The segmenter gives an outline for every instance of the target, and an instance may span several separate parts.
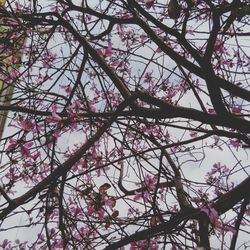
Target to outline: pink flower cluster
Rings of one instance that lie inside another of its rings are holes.
[[[57,58],[57,54],[52,52],[51,50],[47,49],[46,49],[44,53],[42,55],[42,59],[43,67],[46,68],[50,68],[53,64],[54,60]]]
[[[135,192],[134,200],[137,201],[141,199],[142,199],[146,202],[149,202],[150,200],[150,191],[153,191],[155,189],[157,182],[157,178],[148,174],[146,174],[144,178],[144,184],[146,188],[146,190],[142,190],[141,192]]]
[[[213,208],[211,204],[210,204],[206,207],[204,207],[200,209],[200,211],[205,213],[209,218],[211,224],[214,228],[220,232],[226,232],[230,231],[231,232],[235,235],[238,232],[235,229],[235,228],[225,225],[223,225],[219,219],[219,215],[217,211]]]
[[[144,249],[153,250],[157,250],[159,249],[159,245],[155,239],[150,239],[152,240],[141,240],[137,242],[132,242],[130,245],[130,250],[140,250]]]
[[[108,47],[105,49],[104,50],[100,48],[98,49],[97,50],[98,55],[105,58],[110,57],[111,57],[112,53],[112,44],[110,41],[108,44]]]
[[[13,152],[15,149],[20,150],[21,154],[25,157],[37,158],[37,156],[31,154],[30,150],[33,144],[33,142],[26,142],[19,140],[17,140],[12,138],[9,140],[9,144],[6,150],[8,152]]]

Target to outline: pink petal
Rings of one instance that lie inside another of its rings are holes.
[[[105,56],[108,57],[110,57],[112,54],[112,44],[109,42],[108,46],[105,52]]]
[[[103,57],[104,55],[102,49],[98,48],[100,49],[97,49],[97,52],[99,56]]]

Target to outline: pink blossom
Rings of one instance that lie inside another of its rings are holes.
[[[15,79],[16,78],[18,77],[19,73],[17,70],[14,70],[10,72],[10,77]]]
[[[169,90],[167,94],[167,98],[171,99],[172,98],[176,95],[177,91],[173,89],[172,89],[170,90]]]
[[[236,235],[237,234],[237,230],[235,228],[227,226],[222,226],[222,230],[228,232],[229,232],[229,231],[233,233],[233,235]]]
[[[66,85],[59,85],[67,94],[71,93],[72,89],[72,86],[71,88],[70,84]]]
[[[110,57],[112,54],[112,43],[110,42],[109,41],[108,46],[105,52],[105,57]]]
[[[137,242],[132,242],[130,245],[130,250],[142,249],[143,248],[148,247],[148,241],[146,240],[142,240]]]
[[[152,76],[152,72],[147,72],[144,77],[145,78],[144,81],[146,83],[151,83],[153,79]]]
[[[103,57],[104,55],[103,51],[100,47],[98,50],[97,48],[97,52],[99,56]]]
[[[210,175],[212,175],[218,172],[220,172],[221,168],[220,162],[218,163],[213,164],[212,171],[211,169]]]
[[[72,171],[76,172],[77,170],[78,172],[78,164],[77,163],[72,166]]]
[[[4,239],[2,243],[0,245],[4,250],[10,243],[11,242],[6,239]]]
[[[250,216],[250,207],[246,209],[245,214],[248,216]]]
[[[136,192],[135,190],[135,193],[134,200],[137,201],[142,198],[142,193],[140,192]]]
[[[242,112],[242,107],[240,106],[236,106],[238,107],[233,107],[232,109],[232,113],[237,114],[241,114]]]
[[[151,8],[154,4],[154,1],[156,0],[144,0],[145,4],[147,9]]]
[[[162,51],[162,50],[159,46],[156,50],[157,53],[161,53]]]
[[[209,114],[215,114],[215,110],[213,108],[209,108],[208,111]]]
[[[149,37],[145,34],[141,34],[140,37],[141,42],[143,42]]]
[[[17,56],[12,56],[11,59],[12,64],[13,63],[17,63],[19,59],[20,58],[15,57]]]
[[[156,185],[157,180],[156,179],[153,175],[153,177],[148,174],[146,174],[144,178],[146,186],[147,186],[149,190],[154,190]]]
[[[110,208],[114,208],[116,204],[116,200],[114,198],[106,196],[108,197],[105,199],[105,205]]]
[[[48,49],[46,50],[45,51],[42,56],[43,66],[43,67],[48,68],[52,65],[53,61],[56,59],[57,55],[57,54],[50,52],[52,51]]]
[[[225,52],[224,45],[224,41],[220,39],[217,39],[214,47],[214,51],[215,51],[222,54],[223,53]]]
[[[145,191],[143,192],[135,192],[134,200],[137,201],[142,198],[144,198],[142,199],[146,202],[149,202],[149,196],[150,198],[149,192]]]
[[[15,2],[15,10],[18,11],[22,11],[22,10],[24,6],[18,1],[19,2]]]
[[[34,124],[32,120],[24,120],[20,122],[19,123],[20,127],[25,131],[27,132],[31,131],[34,127]]]
[[[82,102],[80,101],[82,100],[78,99],[74,101],[74,104],[75,112],[79,112],[81,107]]]
[[[152,240],[150,241],[150,245],[149,249],[152,250],[158,250],[159,248],[159,246],[156,240]]]
[[[51,245],[53,249],[64,249],[62,248],[66,249],[62,246],[64,246],[63,241],[62,239],[54,239],[54,241]]]
[[[77,130],[78,126],[77,123],[73,122],[71,122],[70,125],[69,125],[67,130],[71,131],[69,132],[75,132],[73,131]]]
[[[38,150],[35,154],[31,155],[32,158],[35,162],[41,155],[41,154]]]
[[[75,201],[73,200],[71,196],[70,196],[68,200],[68,204],[69,206],[74,205],[75,205]]]
[[[210,220],[211,225],[212,225],[218,230],[223,232],[227,232],[229,231],[233,233],[234,235],[238,232],[237,231],[235,228],[223,225],[219,220],[219,216],[217,211],[209,204],[208,207],[203,207],[201,210],[201,211],[206,213]]]
[[[159,248],[158,244],[156,240],[141,240],[139,241],[130,243],[130,250],[144,249],[153,250],[158,250]]]
[[[241,145],[241,142],[239,140],[235,139],[231,139],[229,142],[229,144],[238,149]]]
[[[206,213],[209,218],[212,225],[215,226],[218,224],[219,215],[218,214],[216,210],[209,204],[208,207],[203,207],[201,210],[201,211]]]
[[[75,101],[72,105],[71,105],[66,108],[67,112],[67,114],[69,122],[75,122],[77,120],[79,111],[80,111],[81,104],[80,100]]]
[[[58,114],[57,116],[57,114],[54,110],[51,115],[46,118],[47,122],[52,123],[56,123],[56,124],[60,122],[62,119]]]
[[[105,210],[101,208],[101,209],[98,210],[98,218],[101,220],[105,219],[104,218]]]
[[[112,44],[110,41],[108,44],[108,47],[104,50],[100,48],[98,49],[97,50],[98,55],[105,58],[108,57],[110,57],[112,54]]]
[[[178,250],[178,247],[176,245],[172,245],[171,250]]]
[[[85,236],[88,236],[90,231],[88,227],[87,226],[85,227],[81,227],[80,230],[81,234]]]
[[[198,132],[194,131],[193,130],[190,134],[190,135],[192,138],[196,138],[198,134]]]
[[[44,242],[45,241],[45,237],[44,234],[40,233],[37,235],[37,244],[40,244]]]
[[[49,228],[49,235],[52,236],[56,233],[55,228],[51,228],[50,230]]]
[[[140,212],[138,208],[130,207],[128,210],[128,215],[134,215],[132,214],[139,215],[140,213]]]
[[[18,145],[18,141],[15,139],[11,138],[9,141],[9,144],[6,150],[7,151],[9,152],[14,150]]]
[[[87,214],[88,216],[92,216],[93,213],[95,213],[95,209],[93,205],[88,204],[87,209]]]
[[[31,157],[30,148],[33,144],[33,142],[27,142],[25,143],[20,145],[20,150],[23,156],[27,157]]]
[[[89,102],[89,106],[91,111],[94,112],[96,112],[96,107],[95,107],[93,102]]]

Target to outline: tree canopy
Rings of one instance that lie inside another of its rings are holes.
[[[246,249],[250,244],[249,238],[250,214],[249,198],[250,182],[249,172],[250,122],[250,56],[249,41],[250,5],[248,0],[117,0],[55,0],[9,0],[0,2],[0,80],[1,142],[0,189],[0,217],[1,249],[147,249]],[[7,237],[14,233],[15,238]]]

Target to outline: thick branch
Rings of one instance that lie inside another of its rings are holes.
[[[221,196],[220,197],[213,205],[214,209],[215,208],[219,214],[222,214],[226,212],[243,199],[246,198],[246,199],[250,197],[249,191],[250,189],[250,177],[247,177],[246,179],[237,186],[228,192]]]
[[[191,219],[196,219],[200,220],[204,216],[204,212],[202,212],[198,209],[188,209],[182,212],[173,217],[168,221],[156,226],[137,232],[129,236],[125,237],[109,246],[104,249],[107,250],[114,250],[133,242],[154,237],[153,236],[170,234],[177,229],[178,225],[183,221]],[[233,189],[228,192],[220,197],[212,206],[220,215],[224,213],[233,208],[235,204],[236,204],[245,198],[249,198],[250,180],[250,176],[241,183]],[[209,243],[207,238],[203,235],[201,235],[203,244],[207,245],[209,248]],[[201,224],[200,224],[201,227],[206,226]]]
[[[232,115],[228,115],[226,120],[224,116],[213,115],[204,113],[195,109],[175,106],[159,99],[149,95],[148,93],[140,92],[139,98],[143,101],[151,105],[159,107],[159,109],[138,108],[137,111],[141,116],[145,116],[158,119],[178,117],[186,118],[195,120],[206,124],[210,124],[224,126],[238,130],[244,133],[250,133],[250,122],[246,120],[236,118]]]
[[[192,218],[198,218],[198,217],[200,213],[198,210],[192,209],[190,211],[183,213],[181,213],[177,215],[172,217],[169,221],[162,223],[159,225],[140,231],[137,232],[129,236],[127,236],[116,242],[106,247],[104,250],[115,250],[120,248],[132,242],[134,242],[145,239],[151,238],[158,235],[166,234],[170,234],[174,231],[175,231],[179,224],[183,221]]]
[[[236,232],[233,236],[231,241],[230,250],[234,250],[236,245],[236,243],[238,236],[239,231],[242,220],[244,217],[244,213],[245,215],[246,208],[249,203],[249,198],[246,199],[245,198],[241,205],[240,211],[238,215],[237,219],[235,223],[235,228]]]

